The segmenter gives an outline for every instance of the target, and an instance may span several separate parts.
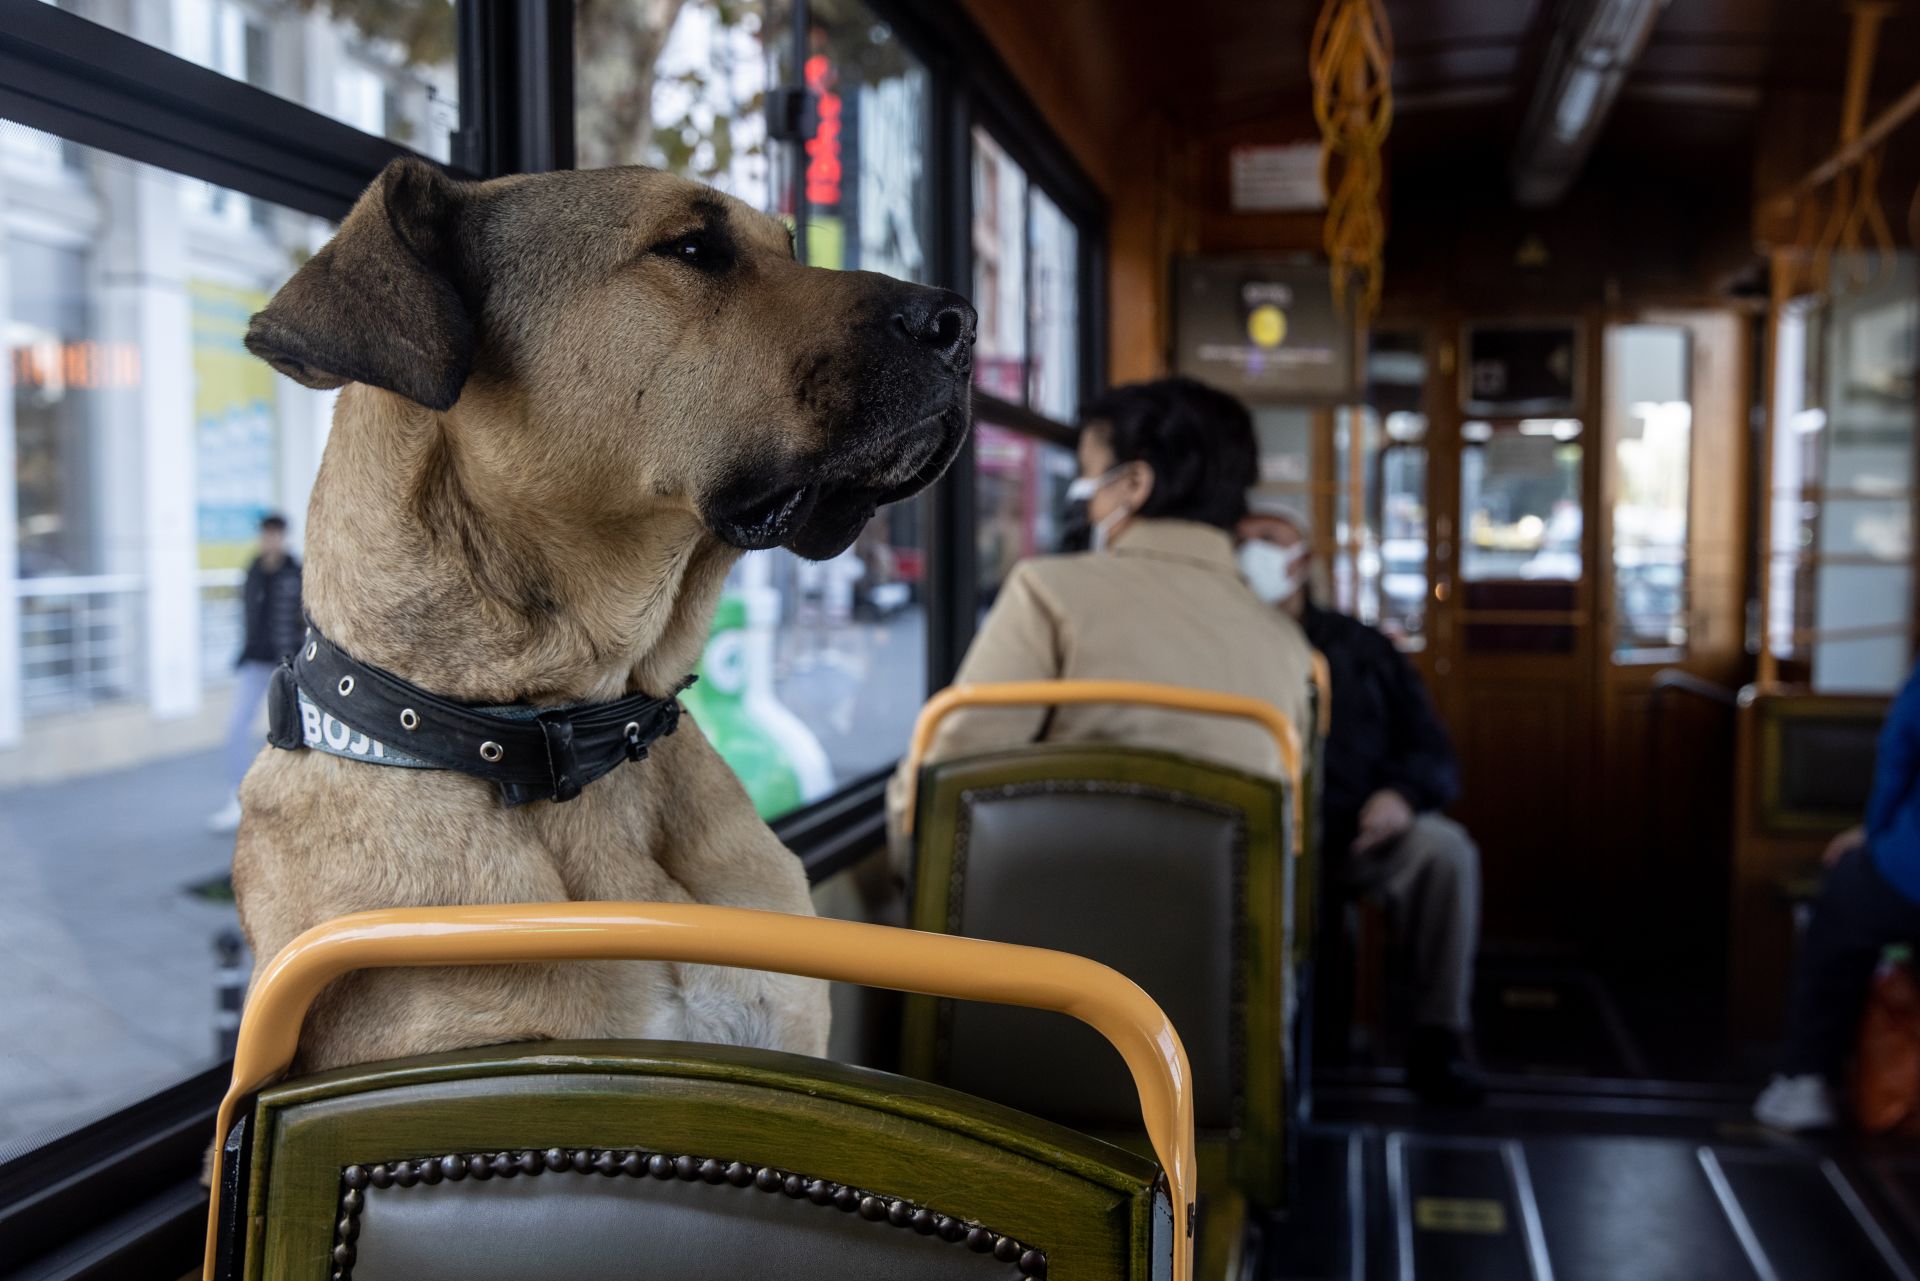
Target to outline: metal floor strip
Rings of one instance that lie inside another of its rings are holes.
[[[1386,1169],[1389,1186],[1389,1201],[1395,1217],[1399,1281],[1415,1281],[1414,1239],[1411,1207],[1407,1192],[1407,1173],[1405,1165],[1405,1132],[1395,1131],[1386,1137]]]
[[[1349,1134],[1347,1149],[1348,1179],[1349,1281],[1367,1281],[1366,1230],[1367,1204],[1365,1170],[1365,1145],[1363,1132],[1356,1129]]]
[[[1717,1156],[1710,1147],[1702,1146],[1696,1150],[1698,1159],[1728,1221],[1749,1261],[1757,1281],[1780,1281],[1777,1274],[1735,1193]]]
[[[1534,1281],[1554,1281],[1554,1274],[1540,1213],[1524,1149],[1518,1140],[1508,1140],[1501,1146],[1522,1218]]]
[[[1828,1181],[1868,1238],[1896,1281],[1920,1281],[1895,1246],[1876,1216],[1870,1211],[1851,1182],[1831,1158],[1823,1158],[1820,1165]]]

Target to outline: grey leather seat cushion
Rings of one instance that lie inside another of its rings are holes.
[[[530,1278],[670,1277],[677,1281],[738,1281],[742,1278],[789,1277],[802,1281],[1005,1281],[1022,1276],[1019,1265],[947,1240],[776,1192],[698,1182],[567,1172],[511,1179],[367,1189],[350,1274],[354,1281],[524,1281]]]
[[[1231,1127],[1242,1013],[1237,923],[1246,856],[1243,820],[1232,810],[1125,784],[1014,785],[968,793],[956,849],[964,895],[948,928],[971,937],[1048,947],[1091,957],[1128,975],[1158,1002],[1179,1030],[1193,1065],[1197,1126],[1222,1132]],[[1062,1015],[958,1001],[948,1009],[944,1083],[1056,1121],[1093,1130],[1138,1129],[1139,1103],[1121,1058],[1097,1033]]]

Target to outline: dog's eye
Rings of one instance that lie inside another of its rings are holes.
[[[724,265],[725,251],[707,231],[695,231],[665,242],[655,247],[653,252],[704,270],[714,270]]]

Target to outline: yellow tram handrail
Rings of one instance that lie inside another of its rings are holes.
[[[1196,1165],[1191,1068],[1176,1029],[1152,998],[1125,976],[1088,958],[1044,949],[860,923],[745,909],[685,904],[571,902],[391,909],[354,914],[314,927],[283,948],[251,987],[238,1036],[232,1080],[218,1112],[204,1279],[213,1281],[218,1241],[220,1169],[226,1138],[242,1103],[291,1065],[308,1008],[327,984],[352,971],[380,968],[598,960],[650,960],[747,968],[943,997],[1022,1006],[1067,1014],[1095,1028],[1122,1054],[1134,1078],[1149,1139],[1167,1179],[1175,1213],[1174,1280],[1191,1281]]]
[[[1192,687],[1134,680],[1066,679],[956,685],[940,691],[927,701],[916,720],[907,757],[907,778],[912,781],[902,807],[902,830],[912,833],[917,813],[917,778],[940,722],[956,711],[970,707],[1039,706],[1100,703],[1124,703],[1255,721],[1270,733],[1278,746],[1284,775],[1291,791],[1294,853],[1302,852],[1303,809],[1300,736],[1288,716],[1269,702],[1250,697]]]
[[[1330,733],[1332,721],[1332,680],[1329,662],[1323,652],[1313,648],[1310,652],[1312,666],[1311,680],[1318,692],[1316,711],[1316,733],[1323,739]]]

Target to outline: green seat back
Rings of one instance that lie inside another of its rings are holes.
[[[1275,1204],[1280,1194],[1287,1036],[1283,1021],[1290,962],[1292,867],[1287,789],[1277,781],[1158,751],[1099,745],[1044,745],[933,764],[920,777],[911,924],[917,928],[1019,944],[1051,946],[1093,958],[1129,976],[1159,1002],[1181,1034],[1193,1066],[1196,1124],[1204,1145],[1226,1149],[1233,1183],[1256,1205]],[[902,1064],[909,1073],[1095,1133],[1137,1132],[1137,1107],[1120,1059],[1098,1038],[1069,1019],[1044,1012],[927,998],[908,999]]]
[[[359,1067],[280,1084],[263,1092],[228,1141],[236,1164],[226,1222],[252,1225],[224,1260],[233,1281],[289,1278],[358,1281],[520,1281],[528,1277],[660,1276],[696,1281],[778,1276],[810,1281],[1016,1281],[1025,1276],[1156,1281],[1171,1269],[1171,1213],[1154,1163],[1079,1134],[928,1084],[777,1052],[660,1042],[579,1042],[511,1045]]]

